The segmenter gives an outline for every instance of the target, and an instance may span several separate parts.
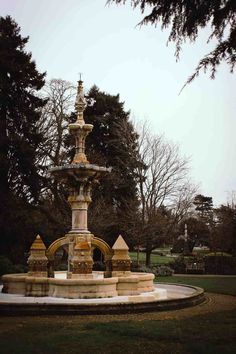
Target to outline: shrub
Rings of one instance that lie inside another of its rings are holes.
[[[173,269],[175,273],[185,274],[186,272],[186,264],[185,260],[183,256],[179,256],[181,257],[176,258],[172,264],[171,265],[171,266]]]
[[[216,251],[218,252],[211,252],[206,254],[205,256],[221,256],[232,257],[232,255],[228,253],[224,252]]]
[[[67,271],[68,267],[68,264],[66,263],[60,263],[56,265],[55,268],[56,271]]]
[[[175,271],[171,268],[167,266],[159,266],[158,268],[157,266],[158,276],[172,276],[174,272]]]
[[[139,272],[140,265],[138,265],[137,261],[132,260],[131,267],[131,271],[137,272],[138,270]]]
[[[105,267],[106,268],[104,263],[100,261],[95,261],[93,265],[93,270],[98,271],[105,271]]]
[[[26,272],[26,268],[24,265],[20,264],[14,265],[10,259],[9,259],[5,256],[0,256],[0,276],[6,274],[18,273],[22,273]]]
[[[204,257],[205,265],[205,269],[206,273],[211,274],[232,275],[236,274],[236,258],[231,256],[225,255],[222,256],[218,255],[208,255]]]
[[[13,264],[8,258],[4,256],[0,256],[0,275],[6,274],[13,273],[13,268],[14,268]]]
[[[156,267],[148,267],[144,265],[141,265],[136,271],[148,273],[152,273],[156,276],[158,276],[158,268]]]
[[[22,264],[17,264],[13,266],[14,268],[14,273],[26,273],[28,271],[28,267]]]

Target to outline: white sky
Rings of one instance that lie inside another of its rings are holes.
[[[200,193],[212,197],[215,205],[226,202],[228,193],[236,189],[236,144],[235,140],[236,128],[236,102],[235,75],[229,74],[229,68],[224,64],[219,69],[215,80],[209,80],[209,74],[201,75],[179,95],[178,94],[187,78],[193,71],[201,57],[210,51],[213,45],[206,45],[208,30],[202,31],[196,44],[184,46],[180,61],[176,63],[174,55],[175,45],[166,46],[168,31],[163,32],[151,26],[139,28],[135,25],[143,18],[138,10],[134,11],[128,6],[105,6],[107,0],[0,0],[0,13],[3,17],[8,14],[12,16],[22,29],[22,34],[30,37],[28,48],[36,62],[39,71],[47,71],[47,79],[60,78],[75,83],[78,79],[78,73],[82,71],[85,86],[88,90],[94,83],[102,90],[111,94],[120,94],[121,100],[125,102],[125,110],[130,110],[132,119],[139,120],[147,119],[154,133],[164,133],[167,138],[179,144],[183,155],[191,156],[191,173],[194,181],[200,184]]]

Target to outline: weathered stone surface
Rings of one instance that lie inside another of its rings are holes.
[[[153,285],[153,274],[139,273],[130,273],[129,277],[127,274],[118,277],[102,278],[102,272],[98,272],[100,277],[96,277],[96,274],[90,274],[88,278],[86,274],[78,274],[78,278],[65,279],[59,278],[53,278],[34,276],[29,276],[26,274],[17,274],[5,275],[2,277],[3,285],[3,292],[11,294],[18,294],[37,297],[45,296],[60,297],[71,299],[99,298],[119,296],[126,295],[124,296],[138,295],[145,292],[152,292],[154,288]]]
[[[91,256],[91,243],[85,240],[84,240],[77,243],[74,248],[74,254],[72,258],[72,277],[73,279],[74,275],[81,274],[92,274],[93,260]]]
[[[48,275],[48,271],[47,267],[48,263],[48,259],[46,255],[46,247],[43,242],[40,236],[38,234],[30,249],[30,255],[28,259],[28,265],[29,269],[28,274],[30,276],[40,277],[44,277]]]
[[[112,248],[114,254],[112,258],[112,276],[121,275],[127,275],[127,277],[130,273],[131,261],[128,251],[129,249],[122,236],[120,235],[117,239]]]
[[[112,248],[114,250],[127,250],[128,252],[129,248],[125,241],[121,235],[119,235],[119,236],[115,242]]]

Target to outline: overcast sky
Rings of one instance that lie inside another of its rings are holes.
[[[179,95],[180,90],[188,77],[193,71],[201,57],[212,49],[213,45],[206,44],[208,30],[202,31],[196,44],[186,44],[183,49],[180,61],[176,62],[174,55],[175,48],[173,44],[166,47],[168,32],[163,32],[151,26],[139,28],[135,25],[143,18],[138,10],[134,11],[128,6],[106,6],[106,0],[0,0],[0,13],[3,17],[8,14],[12,16],[22,29],[22,34],[30,37],[27,49],[31,50],[39,71],[46,71],[48,80],[52,78],[59,78],[76,83],[79,71],[83,73],[84,85],[88,90],[94,83],[102,90],[111,94],[120,94],[121,100],[125,102],[125,110],[130,110],[132,119],[138,120],[148,120],[153,132],[157,134],[165,134],[166,138],[179,144],[182,154],[191,157],[191,174],[194,181],[200,185],[199,191],[203,194],[212,197],[215,205],[227,202],[227,194],[236,189],[236,101],[235,74],[230,74],[229,69],[225,64],[220,67],[215,80],[210,80],[208,74],[200,76]]]

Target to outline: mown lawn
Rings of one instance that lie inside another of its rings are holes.
[[[160,265],[164,264],[163,265],[167,264],[171,262],[174,262],[174,258],[169,256],[162,256],[154,254],[152,254],[151,257],[151,262],[152,266],[157,264]],[[139,261],[144,264],[145,264],[146,255],[144,252],[140,252],[139,255]],[[136,262],[137,260],[137,253],[135,252],[129,252],[129,254],[131,258],[131,260]]]
[[[28,318],[0,318],[0,353],[5,354],[35,354],[40,353],[51,354],[77,353],[81,354],[104,353],[112,354],[115,353],[125,353],[130,354],[134,353],[199,354],[216,354],[221,353],[228,354],[232,354],[236,352],[236,311],[224,311],[226,312],[213,313],[177,320],[150,320],[139,321],[137,316],[137,321],[99,322],[81,323],[76,317],[61,317],[57,316],[49,318],[34,319],[34,317]]]
[[[187,284],[195,286],[198,286],[202,288],[207,292],[217,293],[229,295],[236,295],[236,276],[234,277],[225,277],[221,276],[217,277],[210,277],[192,276],[194,277],[188,276],[171,276],[169,277],[157,277],[156,280],[157,282],[168,283],[174,283]]]

